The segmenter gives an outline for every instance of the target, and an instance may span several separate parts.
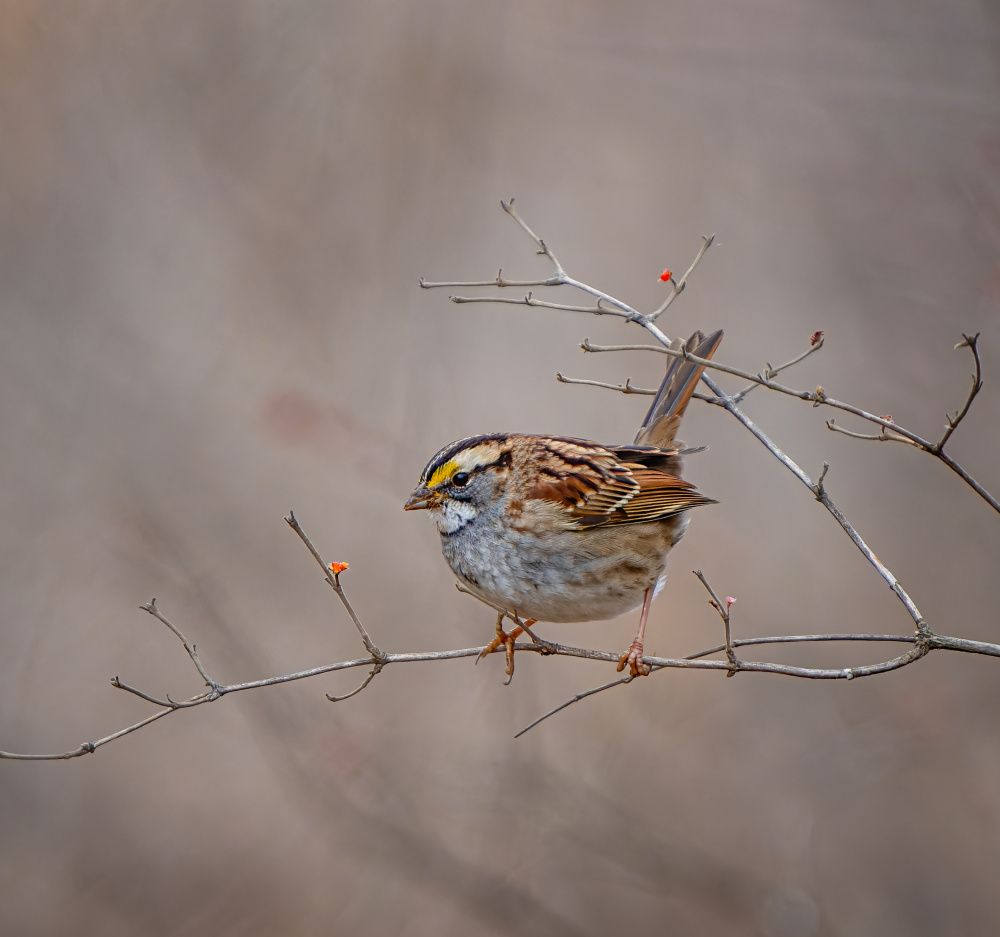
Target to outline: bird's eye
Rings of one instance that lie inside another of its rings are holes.
[[[470,478],[469,473],[463,472],[457,472],[452,478],[452,484],[457,487],[462,487],[466,485]]]

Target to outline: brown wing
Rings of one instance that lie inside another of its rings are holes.
[[[623,462],[614,451],[583,440],[550,437],[540,439],[533,456],[540,478],[528,493],[528,497],[554,502],[566,511],[569,527],[583,528],[604,525],[639,523],[661,520],[696,506],[714,502],[698,493],[692,484],[676,476],[636,461]],[[628,446],[622,451],[643,460],[656,461],[668,459],[675,452]]]

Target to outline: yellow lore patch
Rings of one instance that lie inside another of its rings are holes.
[[[450,478],[460,467],[453,459],[436,468],[427,483],[428,487],[432,488]]]

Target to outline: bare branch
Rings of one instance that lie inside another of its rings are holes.
[[[622,315],[630,320],[641,321],[645,318],[633,308],[620,300],[589,285],[569,277],[544,241],[526,224],[514,208],[514,198],[507,201],[501,201],[501,206],[535,242],[539,254],[548,258],[555,270],[555,275],[543,281],[535,282],[525,282],[525,285],[568,286],[578,289],[593,296],[599,300],[598,306],[592,308],[574,309],[568,311],[585,311],[605,315]],[[497,297],[471,298],[453,297],[453,301],[464,302],[511,302],[505,299]],[[437,283],[421,280],[421,285],[425,288],[452,285],[496,285],[491,282],[476,281],[469,284],[459,284]],[[600,305],[601,300],[620,311],[614,311]],[[529,304],[521,300],[520,304]]]
[[[385,662],[386,655],[374,643],[357,615],[339,582],[339,574],[346,565],[344,563],[340,571],[335,571],[323,559],[294,516],[294,512],[290,512],[284,519],[300,538],[323,570],[327,582],[334,590],[348,612],[358,631],[366,648],[375,661]]]
[[[724,626],[725,643],[724,648],[731,669],[726,676],[732,677],[736,672],[739,665],[733,647],[731,632],[730,609],[735,599],[727,598],[724,607],[722,601],[716,594],[714,590],[701,570],[695,570],[694,573],[709,593],[711,599],[710,603],[716,610],[722,619]]]
[[[748,377],[752,382],[730,397],[734,402],[739,403],[756,387],[764,386],[779,373],[799,363],[823,347],[824,339],[822,332],[816,332],[809,348],[789,361],[774,368],[768,363],[763,370],[756,375],[723,366],[713,362],[713,368]],[[632,351],[647,351],[675,357],[685,357],[697,362],[702,360],[690,354],[686,355],[683,351],[669,349],[663,345],[634,344],[596,345],[586,337],[580,345],[582,351],[594,353]],[[718,402],[717,398],[710,398],[700,395],[696,395],[701,399],[711,402]]]
[[[539,253],[547,257],[555,269],[555,276],[539,281],[520,281],[525,285],[574,287],[597,298],[597,305],[589,307],[555,303],[546,304],[528,295],[520,300],[497,297],[451,297],[456,302],[497,302],[524,305],[538,305],[554,309],[600,315],[617,315],[645,328],[663,347],[661,353],[685,358],[709,369],[738,376],[752,383],[735,394],[727,395],[706,375],[701,379],[715,391],[714,399],[696,393],[698,398],[732,410],[756,385],[810,402],[815,406],[825,405],[851,413],[910,441],[917,447],[935,455],[1000,514],[1000,502],[961,466],[943,452],[943,447],[966,414],[981,386],[981,365],[977,345],[978,336],[963,336],[963,342],[956,347],[971,347],[976,363],[976,371],[971,392],[965,406],[952,417],[944,435],[938,443],[933,443],[915,433],[860,408],[832,398],[819,386],[813,391],[798,390],[777,383],[772,379],[781,371],[795,364],[823,346],[823,332],[815,332],[807,351],[778,368],[767,367],[757,374],[692,355],[685,350],[668,349],[669,338],[656,327],[655,320],[672,302],[714,238],[706,238],[694,261],[663,305],[651,315],[643,315],[626,303],[568,275],[548,246],[523,220],[514,208],[513,199],[500,205],[534,241]],[[466,285],[513,285],[514,281],[506,281],[499,275],[494,281],[475,281]],[[625,350],[625,346],[592,346],[584,350]],[[420,281],[425,288],[462,284]],[[645,351],[652,346],[639,346]],[[621,390],[611,384],[610,389]]]
[[[92,742],[84,742],[76,749],[58,754],[49,754],[35,755],[15,753],[0,751],[0,759],[13,760],[39,761],[66,760],[94,752],[96,749],[138,730],[172,713],[175,709],[170,708],[161,710],[142,720],[112,734]]]
[[[694,571],[710,595],[711,603],[724,622],[724,644],[681,658],[643,657],[653,669],[719,670],[731,676],[738,672],[767,673],[809,679],[852,679],[900,669],[938,649],[1000,657],[1000,645],[933,633],[912,599],[830,498],[825,484],[830,463],[826,463],[815,482],[738,407],[741,400],[757,386],[851,413],[882,428],[878,435],[859,434],[827,421],[830,430],[861,439],[904,442],[934,455],[955,472],[998,512],[1000,504],[944,452],[944,447],[968,413],[983,384],[977,335],[967,336],[955,348],[970,347],[975,364],[972,387],[962,408],[951,415],[941,439],[935,444],[893,422],[891,417],[881,417],[829,397],[821,386],[812,391],[796,390],[773,381],[778,373],[802,361],[823,346],[823,332],[814,333],[808,350],[775,369],[769,364],[757,374],[694,356],[685,350],[669,349],[669,339],[654,323],[680,293],[715,237],[706,238],[691,265],[656,312],[646,316],[614,297],[569,276],[545,242],[521,218],[510,201],[501,206],[534,241],[539,254],[550,260],[555,275],[542,280],[506,280],[500,270],[494,280],[463,283],[419,281],[422,288],[450,286],[570,286],[596,298],[593,307],[541,301],[528,292],[522,299],[499,297],[451,297],[455,303],[486,302],[526,305],[564,311],[617,316],[642,326],[659,344],[600,346],[585,340],[581,347],[591,352],[644,350],[682,358],[707,368],[701,379],[715,396],[695,395],[725,409],[804,485],[835,520],[905,608],[915,627],[911,635],[863,634],[815,634],[733,639],[731,628],[731,598],[722,601],[701,571]],[[372,668],[361,684],[345,696],[326,696],[335,703],[359,695],[388,664],[480,657],[486,647],[394,654],[383,652],[372,640],[338,580],[347,563],[327,564],[291,512],[285,519],[307,547],[350,616],[369,656],[264,679],[226,685],[211,679],[200,660],[196,648],[157,608],[155,600],[141,607],[177,636],[208,690],[187,700],[160,699],[113,677],[112,685],[160,708],[157,712],[112,734],[69,751],[46,756],[0,752],[0,758],[19,760],[62,760],[79,757],[179,710],[215,701],[227,695],[360,667]],[[736,647],[830,641],[907,643],[906,652],[886,660],[847,668],[811,668],[772,662],[746,661],[737,656]],[[532,643],[509,643],[508,652],[523,651],[619,664],[620,654],[570,646],[540,639],[528,624],[503,608],[484,601],[499,614],[498,629],[505,617],[523,629]],[[517,733],[518,737],[567,706],[634,679],[627,675],[574,696]],[[623,385],[557,376],[558,381],[606,388],[629,394],[652,394],[656,391],[633,387],[629,378]],[[712,370],[731,374],[751,382],[735,395],[725,394],[711,377]],[[710,657],[724,652],[725,661]],[[459,591],[473,594],[459,584]]]
[[[664,312],[665,312],[686,286],[688,278],[714,242],[715,234],[703,237],[703,242],[695,258],[687,270],[679,281],[672,281],[673,289],[661,306],[647,317],[648,321],[653,322]]]
[[[752,638],[732,639],[731,643],[733,647],[790,643],[835,642],[851,642],[916,643],[916,635],[856,634],[838,634],[787,635]],[[726,645],[722,644],[687,656],[686,659],[694,660],[727,650]]]
[[[973,355],[975,366],[975,372],[972,378],[972,386],[964,406],[953,416],[949,416],[946,429],[942,437],[933,449],[934,454],[940,454],[952,434],[968,413],[973,401],[982,389],[981,361],[978,346],[979,332],[973,336],[963,335],[963,341],[953,346],[956,350],[963,347],[969,347]]]
[[[326,694],[326,698],[331,702],[339,702],[344,701],[358,694],[362,691],[369,685],[376,675],[382,671],[384,665],[382,661],[376,661],[373,668],[360,685],[349,693],[339,697]]]
[[[586,379],[572,378],[567,377],[556,371],[556,380],[562,383],[592,386],[618,391],[624,394],[647,395],[656,395],[656,390],[652,389],[632,387],[631,382],[631,377],[627,378],[625,384],[613,384]]]
[[[603,691],[619,685],[630,683],[634,678],[631,674],[620,678],[583,692],[577,694],[569,700],[561,704],[538,718],[515,734],[515,739],[520,737],[542,722],[573,704]]]
[[[121,689],[155,705],[174,709],[187,707],[205,702],[214,690],[200,695],[187,701],[179,702],[172,700],[168,694],[163,701],[121,681],[116,675],[111,681],[112,686]]]
[[[607,352],[630,351],[648,351],[666,355],[666,349],[661,345],[633,344],[611,345],[596,345],[590,342],[589,338],[585,338],[579,347],[586,352],[598,353]]]
[[[426,281],[423,277],[419,278],[419,284],[423,289],[446,288],[484,287],[491,286],[499,288],[516,287],[547,286],[558,286],[561,281],[556,277],[531,280],[510,280],[502,278],[502,268],[495,279],[491,280],[469,281],[442,281],[434,282]]]
[[[918,444],[911,440],[896,434],[891,433],[884,428],[877,435],[857,433],[846,429],[836,424],[834,419],[826,420],[826,425],[830,430],[850,437],[864,440],[885,441],[891,441],[905,444],[921,448]]]
[[[924,636],[909,636],[865,634],[785,636],[731,640],[734,647],[757,644],[772,644],[817,641],[896,641],[915,645],[906,654],[878,663],[847,668],[809,668],[769,662],[703,660],[705,656],[725,649],[724,645],[684,658],[667,658],[644,655],[644,660],[656,670],[669,668],[767,673],[810,679],[852,679],[898,669],[918,660],[931,650],[942,649],[1000,657],[1000,645],[937,634],[928,631]],[[76,749],[56,754],[32,755],[0,751],[0,759],[21,760],[64,760],[81,756],[167,716],[181,708],[212,702],[230,694],[292,682],[338,671],[372,665],[372,657],[363,657],[269,678],[228,685],[216,684],[217,693],[207,693],[181,704],[173,703],[140,721],[96,741],[84,743]],[[520,643],[515,646],[517,651],[601,661],[617,665],[620,654],[548,642],[538,643]],[[452,660],[479,656],[485,646],[451,650],[412,653],[384,654],[383,668],[389,664]],[[581,699],[607,688],[603,686],[581,695]],[[607,685],[630,681],[625,678]]]
[[[217,692],[219,686],[207,673],[199,660],[195,646],[189,643],[180,630],[161,614],[153,598],[150,603],[140,606],[141,610],[145,611],[165,625],[180,641],[206,684],[213,692]],[[126,689],[123,685],[121,688]]]
[[[534,299],[532,293],[528,292],[521,300],[508,297],[469,297],[453,295],[448,298],[456,304],[483,303],[519,305],[547,308],[562,311],[576,312],[597,315],[610,315],[629,319],[629,314],[617,309],[613,309],[602,306],[600,300],[593,306],[578,306],[569,304],[555,303]]]
[[[794,366],[822,348],[824,344],[824,333],[818,330],[814,334],[809,348],[794,358],[775,368],[768,363],[760,375],[769,380],[785,370]],[[761,385],[754,381],[732,396],[737,403],[741,402],[752,390]]]
[[[505,202],[501,199],[501,206],[521,227],[536,243],[539,249],[538,253],[547,257],[553,265],[556,271],[557,276],[561,278],[565,278],[565,272],[554,255],[542,239],[535,234],[519,215],[514,207],[514,198],[512,197],[509,201]]]

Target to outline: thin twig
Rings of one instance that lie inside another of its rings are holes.
[[[599,387],[614,390],[628,395],[632,394],[637,395],[655,395],[657,391],[653,389],[641,388],[635,387],[631,385],[631,377],[627,378],[625,384],[614,384],[586,379],[572,378],[562,375],[561,372],[556,372],[555,376],[557,381],[568,384],[573,384]]]
[[[539,307],[562,311],[576,312],[597,315],[610,315],[629,319],[629,314],[617,309],[608,308],[599,302],[593,306],[581,306],[537,300],[530,292],[520,299],[508,297],[473,297],[453,295],[449,297],[450,301],[457,304],[484,303],[499,304],[522,305],[530,307]]]
[[[890,432],[883,427],[878,435],[860,433],[848,430],[836,424],[834,418],[826,421],[826,427],[832,431],[851,437],[864,440],[883,441],[889,441],[901,443],[920,448],[918,444],[912,440]]]
[[[692,571],[701,582],[711,597],[710,603],[716,610],[722,619],[724,626],[725,643],[724,648],[730,669],[727,676],[732,677],[737,671],[739,663],[734,651],[731,633],[731,619],[730,612],[731,606],[735,600],[727,598],[725,605],[716,593],[701,570]]]
[[[589,338],[584,338],[579,347],[585,352],[594,353],[629,351],[647,351],[656,353],[666,355],[663,345],[633,344],[597,345],[591,342]]]
[[[703,236],[703,242],[694,260],[679,281],[672,281],[673,287],[671,292],[661,305],[647,317],[648,321],[655,321],[661,314],[665,312],[686,286],[688,278],[702,259],[709,248],[714,243],[715,235]]]
[[[180,641],[206,684],[213,691],[218,691],[218,684],[206,672],[199,659],[195,645],[189,643],[179,629],[163,616],[157,607],[155,597],[150,603],[140,606],[141,610],[145,611],[154,617],[167,627]]]
[[[569,277],[546,244],[523,220],[514,208],[514,198],[500,203],[504,211],[513,218],[535,243],[539,254],[547,257],[555,271],[555,276],[533,285],[556,286],[563,285],[575,288],[595,297],[599,302],[596,307],[579,310],[602,315],[620,315],[624,313],[626,318],[638,321],[644,318],[633,308],[620,300],[589,285]],[[450,285],[422,281],[424,288],[433,288],[439,285]],[[494,300],[486,298],[477,301],[508,301],[501,298]],[[609,309],[601,305],[600,300],[614,308]],[[477,282],[469,285],[491,285]],[[515,301],[521,304],[529,304],[522,301]],[[472,301],[460,299],[457,301]]]
[[[542,722],[573,704],[610,688],[630,682],[635,678],[631,675],[627,675],[613,681],[577,694],[567,701],[549,711],[516,733],[513,738],[517,739]]]
[[[968,413],[972,403],[983,387],[980,356],[978,348],[979,332],[972,336],[963,334],[963,341],[954,346],[955,350],[964,347],[969,347],[973,356],[975,365],[975,372],[972,377],[972,386],[964,406],[953,416],[949,416],[947,420],[947,426],[941,439],[933,448],[934,454],[940,454],[952,434]]]
[[[161,700],[123,682],[119,677],[115,676],[111,681],[112,686],[121,689],[155,705],[172,708],[182,708],[198,704],[207,700],[213,691],[202,694],[187,701],[173,701],[168,694],[165,700]]]
[[[342,696],[333,696],[325,694],[327,699],[332,702],[339,702],[344,701],[358,694],[367,687],[378,673],[380,673],[384,665],[382,661],[376,661],[371,671],[359,686],[352,691]]]
[[[766,379],[772,379],[781,372],[799,363],[822,348],[825,340],[822,332],[815,332],[808,349],[792,359],[777,367],[772,367],[769,363],[761,373]],[[739,404],[752,390],[761,385],[756,382],[752,382],[732,396],[733,400]]]
[[[536,243],[539,249],[538,253],[547,257],[553,265],[556,271],[557,276],[561,277],[565,277],[565,271],[552,252],[545,243],[523,220],[519,215],[514,207],[514,197],[505,202],[501,199],[501,205],[504,211],[511,216]]]
[[[436,282],[426,281],[423,277],[419,278],[419,284],[423,289],[446,288],[484,287],[489,286],[500,288],[516,287],[549,286],[560,285],[560,281],[555,277],[543,279],[527,280],[510,280],[502,278],[502,268],[494,280],[466,281],[440,281]]]
[[[733,647],[790,643],[828,642],[879,642],[916,643],[916,635],[856,634],[851,633],[837,634],[797,635],[787,635],[750,638],[735,638],[731,640]],[[714,647],[689,655],[684,659],[695,660],[726,650],[726,644],[721,644]]]
[[[386,655],[375,645],[351,604],[339,582],[339,572],[334,572],[321,556],[294,516],[294,512],[290,511],[284,519],[300,538],[323,570],[327,582],[334,590],[348,612],[358,631],[366,648],[374,660],[385,662]]]
[[[735,403],[741,402],[749,392],[770,380],[783,371],[799,363],[823,347],[824,341],[822,333],[816,333],[817,337],[808,349],[784,364],[774,367],[769,364],[760,372],[753,379],[748,385],[738,392],[730,396]],[[598,345],[585,338],[580,346],[583,351],[593,353],[629,351],[649,351],[669,356],[684,357],[684,353],[678,350],[671,350],[662,345],[636,344]],[[622,390],[622,386],[600,382],[588,382],[598,386],[614,390]],[[695,395],[709,402],[717,402],[716,398],[708,398],[701,395]],[[589,383],[579,379],[564,381],[570,383]],[[691,356],[687,356],[694,360],[701,360]],[[623,392],[639,392],[627,390]],[[648,392],[655,394],[655,390]]]

